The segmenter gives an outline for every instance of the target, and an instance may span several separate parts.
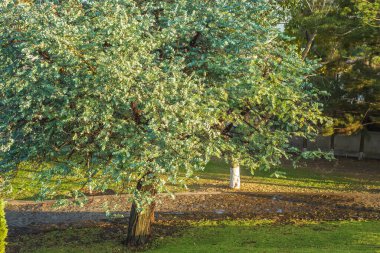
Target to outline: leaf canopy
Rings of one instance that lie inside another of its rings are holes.
[[[289,144],[289,136],[311,136],[317,133],[319,124],[323,121],[320,104],[315,102],[320,92],[307,80],[315,68],[315,63],[303,61],[296,47],[291,45],[291,40],[275,28],[279,20],[278,7],[265,1],[224,1],[179,0],[173,1],[134,1],[130,0],[88,1],[69,0],[58,4],[53,2],[15,4],[3,2],[0,7],[0,169],[13,172],[25,162],[34,162],[43,169],[37,180],[48,182],[55,178],[58,187],[65,178],[77,175],[98,189],[104,190],[116,183],[131,190],[139,204],[152,201],[152,196],[128,184],[142,179],[145,185],[154,185],[158,192],[166,191],[168,183],[181,184],[180,172],[185,170],[187,178],[193,174],[193,170],[203,168],[210,156],[233,157],[251,168],[268,168],[279,163],[281,158],[295,151]],[[55,190],[46,186],[41,191],[43,198],[54,194]],[[73,196],[82,196],[80,192],[74,191]]]

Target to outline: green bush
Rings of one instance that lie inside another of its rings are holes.
[[[1,198],[0,201],[0,253],[5,253],[5,249],[6,243],[5,238],[6,240],[8,230],[7,228],[4,209],[5,205],[4,201]]]

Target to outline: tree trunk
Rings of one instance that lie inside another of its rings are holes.
[[[128,233],[126,241],[126,244],[130,246],[139,246],[143,245],[147,243],[150,237],[151,233],[151,225],[154,221],[155,217],[154,218],[155,202],[151,202],[153,203],[147,205],[142,208],[142,211],[138,211],[136,203],[133,203],[131,209],[128,227]],[[156,194],[156,190],[152,185],[142,186],[142,180],[140,180],[137,185],[137,190],[145,192],[149,192],[153,198]]]
[[[231,162],[230,173],[230,188],[235,189],[240,189],[240,167],[238,162]]]
[[[302,59],[305,60],[310,51],[311,48],[317,34],[317,32],[316,31],[310,35],[309,34],[306,30],[306,37],[307,43],[302,53]]]
[[[154,221],[154,215],[155,203],[149,204],[151,205],[146,206],[142,212],[138,212],[135,203],[133,203],[130,215],[128,230],[127,241],[127,245],[132,246],[139,246],[143,245],[147,243],[150,237],[151,233],[151,225]]]

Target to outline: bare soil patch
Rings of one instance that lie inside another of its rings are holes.
[[[225,178],[207,179],[207,183],[192,187],[193,192],[177,193],[175,200],[166,194],[161,195],[159,199],[156,212],[157,226],[162,222],[179,222],[189,220],[241,218],[260,219],[271,219],[286,223],[295,220],[315,220],[319,221],[328,220],[380,220],[380,192],[378,188],[367,189],[364,184],[363,190],[340,190],[303,187],[267,182],[262,182],[244,177],[241,191],[232,191],[228,189],[228,183]],[[111,226],[116,230],[124,230],[131,206],[128,195],[103,195],[89,197],[88,203],[82,207],[74,206],[68,206],[60,208],[54,208],[54,201],[48,201],[40,203],[29,201],[9,201],[7,208],[7,218],[10,229],[10,237],[14,238],[26,232],[31,233],[54,229],[63,229],[74,226]],[[380,161],[357,161],[349,159],[344,159],[330,163],[326,161],[312,161],[305,165],[313,172],[320,172],[328,177],[329,173],[366,180],[380,181]],[[105,202],[112,213],[124,218],[111,220],[106,217]]]

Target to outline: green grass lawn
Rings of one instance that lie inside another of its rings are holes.
[[[317,223],[298,223],[290,225],[275,224],[271,221],[229,221],[215,222],[207,221],[192,223],[184,228],[179,230],[166,225],[171,230],[177,231],[171,236],[165,236],[157,235],[155,239],[144,252],[240,252],[362,252],[380,252],[380,221],[348,221]],[[271,172],[257,172],[253,177],[248,170],[242,169],[242,177],[243,187],[251,191],[250,186],[264,185],[271,187],[275,190],[277,186],[292,188],[297,192],[301,189],[322,190],[330,189],[334,191],[367,191],[380,189],[380,182],[378,175],[365,175],[357,177],[355,173],[348,173],[337,170],[321,169],[303,166],[295,169],[290,166],[285,166],[280,169],[286,172],[287,178],[276,178],[270,177]],[[18,248],[17,252],[74,253],[89,252],[93,253],[112,252],[132,252],[121,245],[124,236],[122,232],[111,232],[104,228],[84,228],[82,229],[69,229],[20,237],[15,241],[10,242],[11,248]],[[199,181],[189,180],[190,189],[195,190],[199,187],[218,184],[224,187],[228,187],[229,167],[221,161],[212,161],[203,172],[198,172]],[[30,182],[31,171],[26,169],[20,171],[14,181],[14,198],[21,199],[32,198],[37,191],[38,185]],[[64,190],[76,189],[82,186],[75,178],[71,178],[64,182]]]
[[[359,176],[354,173],[349,173],[346,171],[332,170],[333,163],[329,164],[324,168],[314,168],[310,166],[301,165],[295,168],[290,165],[284,165],[275,169],[286,173],[284,178],[276,178],[271,176],[275,170],[267,171],[256,171],[253,176],[248,169],[242,168],[241,171],[242,182],[278,186],[314,189],[319,190],[319,189],[335,191],[362,191],[380,189],[380,174],[370,175],[363,173]],[[206,169],[198,174],[202,181],[215,179],[224,181],[229,179],[229,167],[223,161],[211,161],[208,165]],[[357,170],[358,174],[364,168],[358,167]]]
[[[171,236],[163,237],[158,236],[144,252],[155,253],[165,253],[169,252],[182,253],[211,252],[295,252],[327,252],[332,253],[337,252],[380,252],[380,221],[358,221],[311,223],[302,223],[289,225],[274,224],[270,221],[230,221],[206,221],[194,223]],[[24,243],[19,243],[21,252],[50,253],[71,253],[89,252],[93,253],[118,252],[131,252],[121,245],[122,234],[113,238],[103,237],[108,233],[100,228],[88,229],[71,229],[34,235],[20,239]]]
[[[289,165],[277,169],[286,172],[286,178],[277,178],[271,177],[272,171],[267,172],[263,171],[257,171],[254,176],[250,174],[249,170],[242,168],[241,172],[243,183],[249,183],[267,186],[292,187],[298,190],[306,189],[311,190],[350,191],[376,191],[380,190],[380,181],[378,175],[364,175],[361,178],[354,174],[340,172],[339,170],[328,170],[332,165],[327,164],[325,170],[318,169],[302,166],[295,168]],[[208,164],[207,168],[203,171],[195,173],[201,180],[196,180],[192,179],[188,180],[189,189],[196,190],[205,186],[216,183],[222,186],[228,187],[229,171],[229,166],[222,161],[218,160],[213,160]],[[5,198],[18,199],[33,199],[41,185],[32,179],[35,170],[32,166],[27,164],[21,169],[13,180],[13,192],[5,196]],[[70,190],[79,189],[83,186],[84,178],[76,178],[72,177],[62,179],[62,185],[56,192],[57,195],[67,196]],[[173,187],[172,191],[181,191],[184,190]],[[55,183],[50,183],[52,189]],[[361,168],[357,167],[360,173]],[[252,190],[247,187],[247,191]],[[273,191],[279,190],[275,188]]]

